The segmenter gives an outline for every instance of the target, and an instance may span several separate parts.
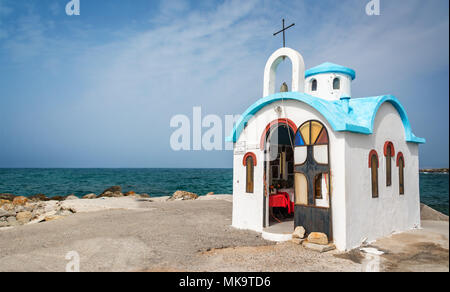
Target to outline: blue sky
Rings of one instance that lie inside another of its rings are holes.
[[[202,106],[203,114],[240,114],[261,96],[264,64],[271,53],[281,46],[281,38],[271,34],[279,29],[283,17],[297,25],[287,34],[287,45],[301,52],[308,68],[329,61],[356,69],[357,77],[353,84],[353,98],[393,93],[406,108],[416,135],[427,139],[427,144],[421,147],[421,167],[448,167],[449,156],[449,20],[447,0],[381,0],[381,15],[369,17],[365,13],[366,0],[225,1],[81,0],[81,15],[69,17],[65,13],[66,0],[0,0],[0,167],[232,167],[232,155],[230,151],[173,152],[170,147],[170,119],[177,114],[191,115],[193,106]],[[289,66],[285,64],[279,67],[279,82],[289,79]]]

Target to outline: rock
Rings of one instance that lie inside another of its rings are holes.
[[[88,194],[82,197],[82,199],[96,199],[97,197],[97,195],[92,193],[93,194]]]
[[[15,216],[11,216],[7,218],[8,225],[11,226],[15,226],[19,225]]]
[[[62,209],[58,211],[54,214],[57,216],[60,216],[65,217],[73,214],[74,213],[68,210]]]
[[[2,199],[0,199],[0,208],[4,205],[12,203],[10,202],[12,201]]]
[[[305,239],[295,238],[294,237],[291,241],[295,244],[300,245],[305,241]]]
[[[0,206],[3,210],[7,211],[11,211],[14,210],[14,206],[15,207],[12,203],[12,202],[7,201],[10,203],[6,203],[1,206]]]
[[[199,196],[196,194],[184,191],[176,191],[172,196],[172,197],[168,199],[168,201],[183,200],[196,200]]]
[[[322,253],[330,251],[335,249],[336,248],[334,244],[329,244],[325,245],[317,244],[306,241],[303,242],[303,247],[304,247],[308,249]]]
[[[28,199],[22,196],[18,196],[20,197],[15,197],[12,202],[13,205],[17,206],[21,206],[25,205],[28,201]]]
[[[124,196],[136,196],[136,193],[133,191],[132,191],[125,193]]]
[[[293,234],[293,238],[304,239],[306,231],[305,231],[304,227],[300,226],[296,228]]]
[[[113,192],[108,191],[98,196],[98,198],[113,197],[123,197],[123,193]]]
[[[80,199],[76,196],[72,194],[72,195],[67,196],[65,199],[66,201],[73,200],[78,200]]]
[[[141,198],[151,198],[151,196],[145,193],[141,194],[138,196]]]
[[[106,189],[103,193],[98,196],[98,198],[109,197],[121,197],[123,196],[121,187],[119,186],[113,186],[113,187]]]
[[[48,201],[50,200],[46,195],[42,194],[38,194],[31,196],[29,198],[28,197],[29,201],[34,202],[44,201]]]
[[[0,218],[6,218],[11,216],[15,216],[15,212],[8,211],[0,209]]]
[[[32,217],[32,213],[28,211],[23,211],[25,212],[21,212],[17,213],[16,218],[16,219],[19,223],[24,224],[28,223],[31,219]]]
[[[10,201],[12,202],[16,196],[12,194],[0,194],[0,200],[5,200]]]
[[[206,195],[206,196],[210,196],[214,195],[214,192],[211,192]]]
[[[113,186],[103,191],[102,194],[99,195],[99,199],[101,197],[113,197],[118,195],[117,194],[122,194],[122,190],[120,186]],[[110,195],[112,194],[116,194],[116,195]]]
[[[317,232],[312,232],[308,237],[308,242],[320,245],[328,245],[329,242],[326,234]]]
[[[449,216],[447,216],[433,209],[426,205],[422,204],[421,205],[421,220],[440,221],[449,221]]]
[[[26,211],[24,206],[22,206],[18,205],[20,206],[15,206],[14,208],[14,212],[17,213],[21,212]]]
[[[50,216],[46,216],[43,221],[47,222],[57,220],[63,218],[63,216],[56,215],[52,215]]]
[[[50,200],[57,201],[63,201],[67,198],[64,196],[53,196],[55,197],[51,197]]]

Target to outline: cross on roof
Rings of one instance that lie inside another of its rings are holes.
[[[285,31],[290,28],[296,25],[294,24],[296,23],[294,23],[287,27],[285,27],[285,19],[283,19],[282,22],[283,29],[273,34],[275,36],[282,32],[283,34],[283,47],[286,47],[285,36]]]

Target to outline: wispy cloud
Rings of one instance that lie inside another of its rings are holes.
[[[87,22],[85,9],[80,18],[68,18],[56,23],[54,18],[44,17],[40,11],[30,8],[10,17],[15,12],[0,0],[0,59],[11,68],[26,67],[35,80],[27,80],[29,84],[42,99],[38,116],[17,105],[16,115],[27,114],[30,122],[16,123],[17,134],[31,135],[23,128],[46,129],[45,135],[60,142],[50,146],[37,143],[34,148],[44,152],[51,146],[55,153],[66,153],[70,147],[72,156],[107,166],[164,166],[167,162],[165,157],[174,157],[169,164],[182,160],[186,163],[178,166],[207,166],[207,162],[195,162],[202,154],[190,153],[172,153],[168,144],[171,132],[169,121],[174,114],[189,114],[193,106],[202,105],[205,114],[238,114],[261,96],[264,65],[268,57],[281,43],[281,39],[272,37],[284,18],[297,24],[288,34],[288,45],[298,50],[303,54],[308,67],[329,61],[353,67],[358,75],[353,87],[355,97],[389,93],[400,94],[410,114],[420,121],[437,110],[434,105],[415,102],[410,87],[420,90],[420,81],[434,72],[448,71],[448,17],[439,1],[429,1],[426,6],[422,1],[394,2],[382,1],[382,16],[370,17],[364,13],[365,1],[276,1],[262,0],[206,2],[184,0],[162,1],[146,19],[140,19],[141,26],[126,25],[122,28],[113,30]],[[214,166],[229,165],[229,154],[217,153]],[[287,65],[282,65],[278,83],[289,79]],[[433,97],[448,104],[448,97],[440,84],[435,84],[444,96]],[[63,8],[54,6],[56,2],[45,7],[53,16]],[[425,125],[413,124],[418,135],[427,134]],[[448,116],[433,116],[436,123],[447,120]],[[37,80],[53,85],[42,90]],[[9,18],[8,25],[2,25],[4,18]],[[20,95],[23,89],[9,93]]]

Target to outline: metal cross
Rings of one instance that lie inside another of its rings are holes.
[[[295,167],[295,172],[304,174],[307,179],[308,185],[308,205],[314,205],[315,199],[315,179],[317,175],[330,172],[330,168],[329,165],[324,165],[317,163],[313,157],[314,153],[313,149],[314,145],[307,145],[307,157],[306,161],[303,165]]]
[[[283,29],[273,34],[275,36],[282,32],[283,34],[283,47],[286,47],[285,36],[285,31],[290,28],[296,25],[294,24],[296,23],[294,23],[287,27],[285,27],[285,19],[283,19],[282,22]]]

